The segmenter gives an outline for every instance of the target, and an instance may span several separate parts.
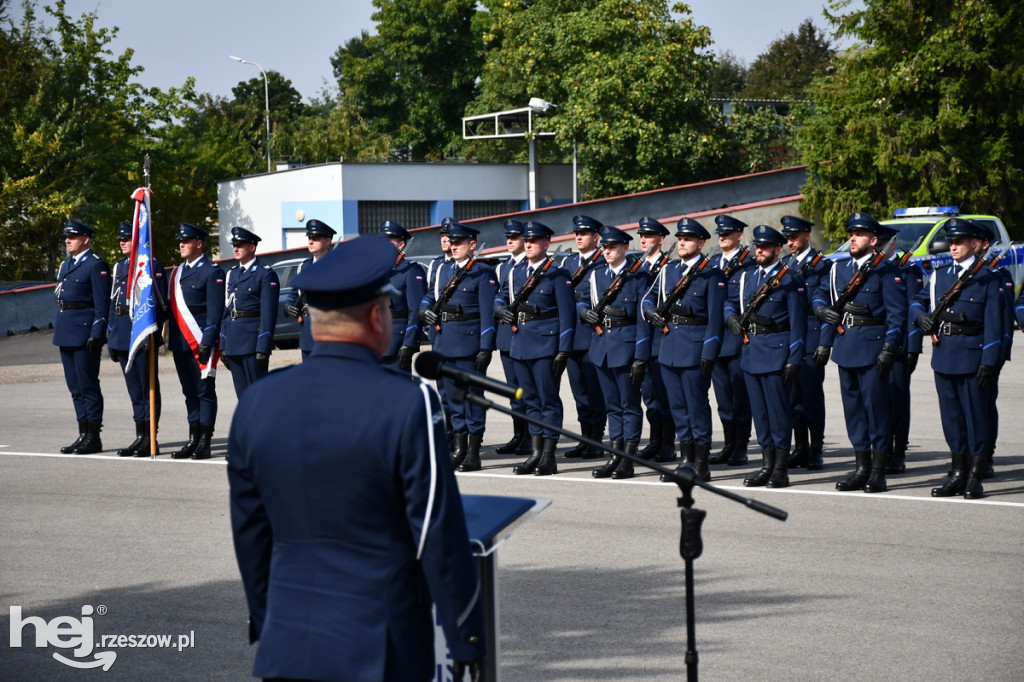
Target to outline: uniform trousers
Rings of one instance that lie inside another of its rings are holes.
[[[911,402],[910,383],[911,377],[907,375],[905,360],[899,359],[894,362],[889,377],[889,395],[890,415],[894,440],[896,444],[904,445],[909,442],[909,434],[911,418]]]
[[[451,417],[453,434],[467,433],[482,436],[485,429],[485,412],[484,408],[467,400],[458,401],[457,397],[460,390],[454,379],[445,376],[440,380],[441,394],[444,399],[444,405]],[[476,372],[476,363],[475,356],[448,358],[446,361],[462,371]],[[476,395],[483,395],[482,389],[470,388],[470,392]]]
[[[648,362],[653,371],[647,372],[641,385],[641,393],[644,405],[646,405],[648,419],[652,421],[668,419],[672,418],[668,396],[661,372],[657,371],[658,361],[656,355]]]
[[[604,426],[606,419],[606,409],[597,369],[589,359],[587,350],[578,350],[570,353],[567,365],[567,371],[570,387],[575,401],[578,418],[580,422]]]
[[[740,366],[740,354],[729,357],[719,357],[716,361],[712,375],[712,379],[720,420],[724,423],[734,423],[737,430],[744,429],[744,433],[748,433],[751,425],[751,408],[749,400],[746,394],[746,385],[743,371]]]
[[[659,363],[660,373],[668,398],[667,403],[670,407],[672,420],[674,424],[677,441],[683,443],[691,443],[712,444],[712,417],[709,396],[711,377],[701,377],[700,367],[669,367]]]
[[[127,370],[128,351],[114,351],[121,368],[133,409],[133,421],[138,422],[150,421],[149,396],[149,365],[148,350],[140,349],[137,353],[131,368]],[[161,413],[161,398],[159,380],[159,352],[155,359],[156,378],[155,389],[155,416],[158,423]]]
[[[891,421],[888,394],[889,389],[888,380],[880,377],[875,364],[862,367],[850,368],[839,366],[839,373],[841,393],[849,439],[855,451],[877,450],[891,454]]]
[[[608,435],[611,442],[624,441],[628,443],[639,443],[641,437],[643,418],[640,387],[633,385],[630,379],[630,366],[611,368],[603,366],[596,366],[602,393],[604,397],[608,421]]]
[[[520,381],[517,377],[515,362],[507,351],[499,351],[500,358],[506,383],[515,385]],[[522,400],[510,399],[510,405],[511,409],[522,413],[526,408]],[[519,387],[523,388],[526,394],[526,387],[519,383]]]
[[[526,360],[514,360],[515,381],[523,390],[522,402],[528,415],[533,418],[541,420],[548,424],[561,428],[563,424],[563,406],[559,395],[558,384],[555,380],[552,370],[552,357],[543,357]],[[560,434],[548,427],[542,427],[531,422],[529,426],[530,434],[558,440]]]
[[[214,375],[202,380],[198,364],[193,354],[189,351],[177,351],[172,353],[185,401],[188,424],[198,423],[211,426],[215,425],[218,405],[217,400],[215,379]]]
[[[226,356],[230,365],[230,371],[236,394],[239,398],[247,387],[267,374],[269,372],[259,369],[255,353],[251,354]]]
[[[104,403],[99,381],[100,354],[93,355],[86,350],[86,346],[60,346],[59,350],[67,386],[71,395],[78,421],[102,422]]]
[[[976,374],[948,374],[935,371],[934,376],[944,437],[951,453],[981,456],[985,454],[988,443],[989,423],[984,411],[991,391],[978,389]]]
[[[793,424],[790,412],[789,391],[782,378],[782,369],[774,372],[753,374],[745,372],[745,381],[758,442],[763,452],[770,449],[790,451]]]
[[[986,438],[985,455],[991,460],[994,454],[998,435],[999,417],[997,404],[998,400],[998,390],[999,380],[1002,368],[1000,367],[998,372],[989,387],[983,393],[987,400],[984,408],[984,412],[987,417],[987,431]]]
[[[825,402],[823,386],[825,374],[825,368],[816,368],[812,355],[806,355],[800,367],[798,377],[789,387],[790,397],[792,408],[792,422],[795,429],[809,429],[816,427],[823,429],[825,422]]]

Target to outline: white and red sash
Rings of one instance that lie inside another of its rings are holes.
[[[213,347],[209,362],[205,365],[198,360],[198,349],[202,336],[202,332],[194,316],[189,309],[184,297],[180,284],[181,266],[177,265],[172,272],[170,287],[170,307],[174,318],[183,336],[188,343],[199,367],[202,379],[215,376],[216,368],[220,355],[219,344]]]

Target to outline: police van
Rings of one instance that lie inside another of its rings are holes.
[[[895,210],[893,219],[880,221],[882,225],[900,230],[895,238],[897,252],[914,249],[910,260],[919,264],[927,273],[950,264],[952,260],[943,227],[946,221],[954,217],[971,220],[985,227],[997,237],[990,247],[990,254],[1000,253],[999,267],[1004,267],[1012,274],[1015,287],[1015,295],[1019,293],[1024,282],[1024,244],[1015,244],[1010,241],[1006,228],[998,217],[992,215],[974,214],[961,214],[958,206],[921,207],[899,208]],[[827,256],[835,261],[847,260],[849,256],[849,241],[846,241]]]

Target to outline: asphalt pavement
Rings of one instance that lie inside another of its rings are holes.
[[[914,410],[907,474],[890,477],[888,494],[837,493],[833,484],[852,467],[834,367],[827,371],[828,420],[824,472],[793,471],[787,490],[746,489],[740,481],[758,466],[713,467],[713,485],[788,511],[784,523],[700,488],[694,491],[695,507],[708,512],[702,528],[703,553],[694,561],[697,665],[704,680],[1024,680],[1024,424],[1016,420],[1024,403],[1024,377],[1008,364],[1000,385],[1001,431],[994,479],[985,482],[986,498],[975,501],[929,497],[948,468],[927,352],[913,378]],[[0,680],[248,679],[255,648],[247,646],[246,607],[232,549],[223,453],[235,400],[229,376],[219,377],[220,414],[211,461],[171,461],[167,454],[188,437],[183,401],[170,357],[160,358],[164,408],[160,434],[162,453],[157,459],[118,459],[113,451],[135,438],[120,369],[105,359],[101,376],[106,405],[102,455],[63,456],[56,453],[77,435],[73,410],[49,332],[0,339],[0,629],[11,634],[11,620],[22,623],[20,647],[9,636],[0,650]],[[548,498],[553,504],[514,534],[498,551],[502,680],[680,680],[686,675],[686,618],[678,488],[645,471],[627,481],[595,480],[589,474],[595,463],[559,458],[555,477],[513,476],[514,458],[492,454],[512,433],[506,418],[492,412],[484,442],[484,471],[457,476],[464,493]],[[69,648],[36,643],[33,617],[66,645],[78,636],[118,655],[107,671],[77,669],[54,658],[56,653],[77,661]],[[564,380],[565,426],[576,426],[572,398]],[[273,366],[298,361],[298,350],[274,353]],[[327,425],[297,424],[294,428],[331,428]],[[497,361],[489,374],[500,379]]]

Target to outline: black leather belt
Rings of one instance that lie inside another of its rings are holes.
[[[616,317],[609,317],[605,316],[601,325],[604,327],[612,328],[632,325],[636,324],[636,318],[626,317],[622,318]]]
[[[882,318],[868,317],[853,315],[849,313],[844,313],[841,325],[844,327],[867,326],[884,326],[886,323],[886,319]]]
[[[126,306],[115,305],[114,313],[121,316],[129,314],[130,309]]]
[[[187,306],[188,310],[193,314],[207,313],[207,306]]]
[[[442,322],[479,320],[480,316],[479,312],[473,313],[455,313],[443,312],[439,315]]]
[[[397,318],[399,317],[403,318],[407,318],[409,314],[409,310],[396,310],[391,310],[393,318]]]
[[[790,323],[787,321],[782,323],[761,324],[755,323],[751,323],[746,330],[749,335],[754,335],[774,333],[789,332],[791,328]]]
[[[82,310],[94,308],[93,304],[89,302],[74,302],[58,300],[58,307],[60,311],[75,310]]]
[[[518,322],[523,323],[535,320],[542,320],[555,318],[559,315],[557,310],[553,310],[546,312],[518,312]]]
[[[941,322],[936,330],[938,334],[949,336],[956,335],[979,335],[983,333],[984,329],[983,325],[961,325],[950,322]]]
[[[708,318],[704,317],[698,317],[678,315],[671,315],[668,321],[675,325],[690,326],[704,326],[708,324]]]
[[[230,310],[230,318],[234,320],[234,319],[245,318],[258,318],[261,314],[261,310]]]

